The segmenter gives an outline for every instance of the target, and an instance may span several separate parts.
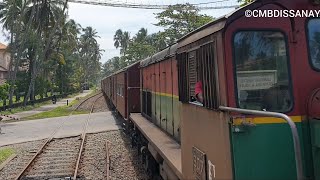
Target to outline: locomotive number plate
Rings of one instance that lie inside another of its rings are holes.
[[[206,178],[206,166],[205,168],[206,162],[206,157],[205,153],[204,153],[197,148],[195,147],[192,148],[193,160],[193,173],[195,176],[196,180],[205,180]]]

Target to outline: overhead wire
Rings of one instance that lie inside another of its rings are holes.
[[[86,4],[98,5],[114,7],[130,8],[147,9],[167,9],[170,5],[174,5],[173,4],[155,3],[151,4],[150,1],[143,3],[141,0],[139,4],[134,0],[133,2],[129,2],[128,0],[123,1],[115,0],[117,1],[111,0],[70,0],[70,2]],[[197,6],[200,10],[207,9],[218,9],[231,8],[235,8],[239,7],[239,3],[232,3],[232,1],[228,0],[219,0],[215,1],[206,2],[194,3],[189,3],[192,5]],[[175,4],[179,4],[177,0]],[[183,0],[183,4],[185,2],[187,2]]]

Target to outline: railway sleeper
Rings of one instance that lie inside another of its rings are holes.
[[[25,176],[20,179],[23,180],[41,180],[45,179],[50,180],[66,180],[70,179],[69,180],[73,179],[72,175],[71,174],[61,173],[56,173],[58,174],[48,176],[47,174],[30,175]]]

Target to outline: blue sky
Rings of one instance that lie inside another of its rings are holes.
[[[113,45],[113,35],[117,29],[121,29],[125,31],[129,31],[132,37],[140,28],[144,27],[148,29],[148,33],[157,32],[162,29],[153,25],[153,24],[157,23],[154,13],[161,12],[161,10],[132,9],[124,8],[119,8],[102,6],[82,4],[73,3],[69,3],[69,18],[73,19],[84,27],[88,26],[92,26],[98,33],[101,38],[98,39],[101,48],[105,50],[102,57],[101,62],[105,62],[109,59],[115,56],[119,56],[119,50],[115,49]],[[137,0],[108,0],[108,2],[128,2],[138,4],[142,3],[145,4],[161,4],[165,5],[169,4],[186,3],[196,3],[213,2],[213,0],[187,0],[189,1],[183,0]],[[210,15],[214,17],[219,17],[230,12],[235,9],[230,8],[232,9],[206,10],[201,11],[201,14],[205,14]],[[235,0],[230,0],[227,2],[221,2],[222,4],[227,5],[231,4]],[[0,38],[1,42],[4,42],[4,36],[0,33]]]

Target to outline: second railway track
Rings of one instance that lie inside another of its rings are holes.
[[[82,104],[90,99],[94,98],[91,106],[90,113],[83,126],[83,130],[81,135],[73,137],[58,139],[54,138],[54,135],[63,127],[64,123],[63,121],[60,125],[37,151],[32,158],[24,168],[20,172],[15,179],[18,180],[30,180],[59,179],[83,179],[77,176],[79,167],[81,162],[82,154],[86,141],[86,136],[88,124],[95,105],[95,102],[102,97],[103,97],[101,93],[98,93],[88,98],[80,103],[75,109],[75,110],[79,108]],[[66,121],[72,113],[65,119]]]

